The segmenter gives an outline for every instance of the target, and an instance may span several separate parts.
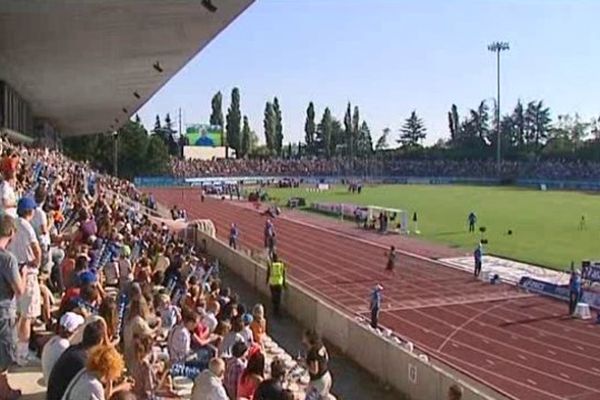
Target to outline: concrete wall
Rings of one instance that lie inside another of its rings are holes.
[[[450,374],[450,368],[441,368],[433,363],[421,360],[418,355],[410,352],[391,340],[380,336],[345,313],[317,298],[298,283],[288,281],[288,289],[284,295],[283,307],[305,326],[316,329],[323,337],[364,368],[382,381],[391,385],[414,400],[446,400],[448,387],[457,382],[464,390],[463,400],[481,400],[506,399],[485,386],[455,372]],[[220,241],[197,232],[196,240],[206,239],[208,253],[217,258],[225,266],[261,292],[268,294],[269,290],[266,284],[266,267],[252,259],[249,255],[236,252]]]

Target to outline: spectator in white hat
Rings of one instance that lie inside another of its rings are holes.
[[[73,312],[67,312],[60,318],[59,325],[58,334],[54,335],[45,345],[42,352],[41,359],[42,371],[45,384],[47,384],[51,372],[54,365],[63,352],[71,345],[69,340],[77,329],[84,324],[84,318],[80,315]]]
[[[375,330],[378,326],[378,322],[379,312],[381,307],[381,303],[382,299],[381,292],[383,289],[383,285],[377,284],[373,290],[371,294],[370,301],[371,321],[371,325]]]

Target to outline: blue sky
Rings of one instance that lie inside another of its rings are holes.
[[[178,107],[182,107],[183,123],[207,122],[210,114],[210,99],[219,89],[224,95],[224,113],[228,107],[231,89],[235,86],[240,88],[243,114],[247,114],[252,128],[263,142],[262,118],[266,101],[278,95],[283,113],[285,142],[302,140],[306,107],[309,101],[315,101],[318,121],[326,105],[341,120],[348,101],[360,108],[361,116],[369,125],[374,138],[379,137],[383,128],[391,128],[395,139],[399,127],[413,109],[424,119],[428,130],[428,144],[447,136],[447,111],[454,102],[463,115],[482,100],[496,97],[495,56],[487,50],[487,44],[495,40],[509,41],[511,48],[502,58],[502,110],[509,111],[520,97],[523,101],[542,99],[551,107],[553,115],[578,112],[585,120],[600,115],[600,23],[596,20],[600,14],[600,1],[562,0],[458,1],[348,0],[257,0],[251,7],[218,36],[148,102],[138,113],[147,127],[152,128],[156,114],[170,113],[175,121]]]

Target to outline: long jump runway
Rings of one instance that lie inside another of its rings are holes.
[[[399,254],[395,276],[385,273],[385,246],[284,217],[275,220],[278,254],[288,264],[290,278],[348,313],[366,316],[370,291],[377,282],[384,286],[383,309],[380,316],[381,324],[408,340],[432,357],[442,361],[512,398],[528,400],[566,399],[579,400],[600,400],[600,328],[592,323],[572,319],[566,316],[566,304],[550,299],[524,293],[509,285],[491,285],[475,280],[470,274],[418,257]],[[255,211],[221,201],[209,199],[201,204],[197,190],[165,189],[149,189],[160,203],[170,206],[175,204],[186,209],[191,218],[210,218],[215,224],[219,237],[226,240],[231,222],[239,224],[241,246],[262,250],[265,218]]]

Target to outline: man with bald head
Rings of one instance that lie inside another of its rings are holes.
[[[220,358],[212,358],[209,363],[208,369],[199,374],[194,383],[191,395],[191,400],[229,400],[222,381],[225,371],[225,362]]]

